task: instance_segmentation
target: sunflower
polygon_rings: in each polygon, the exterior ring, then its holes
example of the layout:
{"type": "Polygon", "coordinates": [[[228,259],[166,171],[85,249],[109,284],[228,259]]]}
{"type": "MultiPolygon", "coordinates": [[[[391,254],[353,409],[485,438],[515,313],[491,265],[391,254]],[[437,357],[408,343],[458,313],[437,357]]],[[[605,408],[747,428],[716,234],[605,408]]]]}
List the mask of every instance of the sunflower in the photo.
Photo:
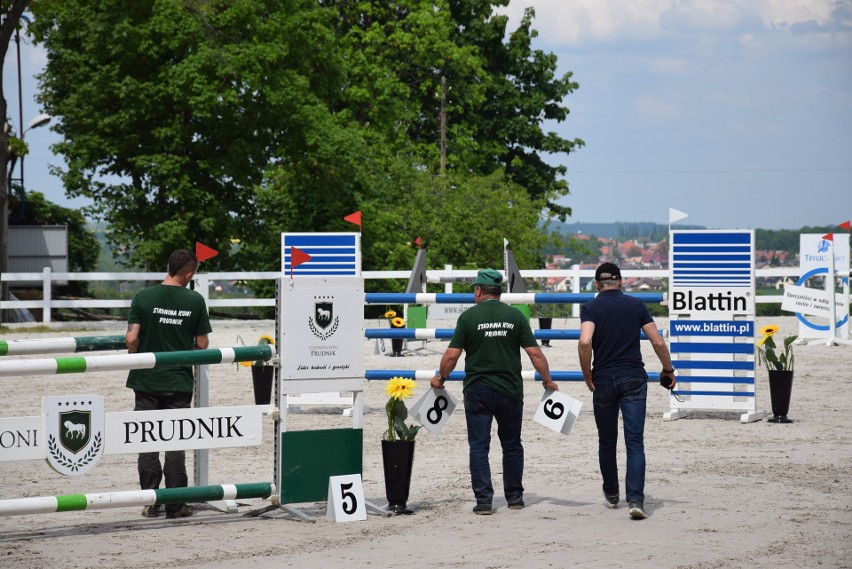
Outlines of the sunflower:
{"type": "Polygon", "coordinates": [[[384,314],[384,318],[389,319],[389,320],[394,318],[398,315],[397,314],[394,310],[389,310],[384,314]]]}
{"type": "Polygon", "coordinates": [[[386,394],[389,398],[400,400],[405,399],[413,395],[414,388],[416,387],[416,382],[411,379],[400,377],[393,377],[388,382],[386,386],[386,394]]]}
{"type": "Polygon", "coordinates": [[[395,328],[401,328],[405,326],[405,322],[403,318],[399,317],[396,317],[391,320],[391,325],[395,328]]]}
{"type": "Polygon", "coordinates": [[[779,329],[779,327],[775,325],[767,325],[760,329],[760,334],[763,335],[757,346],[763,346],[767,340],[773,336],[779,329]]]}

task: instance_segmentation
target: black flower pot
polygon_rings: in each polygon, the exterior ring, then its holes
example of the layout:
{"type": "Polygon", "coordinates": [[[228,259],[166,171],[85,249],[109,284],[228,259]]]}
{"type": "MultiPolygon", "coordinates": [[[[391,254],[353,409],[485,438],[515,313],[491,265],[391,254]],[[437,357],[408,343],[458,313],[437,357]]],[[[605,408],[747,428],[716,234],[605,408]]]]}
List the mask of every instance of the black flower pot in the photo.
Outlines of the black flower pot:
{"type": "Polygon", "coordinates": [[[404,341],[404,339],[398,338],[391,339],[392,348],[392,352],[391,356],[396,357],[402,357],[402,352],[404,341]]]}
{"type": "MultiPolygon", "coordinates": [[[[539,317],[538,320],[539,324],[539,328],[543,330],[550,330],[552,325],[552,317],[539,317]]],[[[550,347],[550,340],[545,339],[541,341],[542,346],[550,347]]]]}
{"type": "Polygon", "coordinates": [[[792,387],[793,371],[775,370],[769,370],[769,381],[771,405],[773,416],[767,422],[778,423],[791,423],[792,421],[787,416],[789,409],[792,387]]]}
{"type": "Polygon", "coordinates": [[[409,515],[415,512],[408,508],[406,503],[409,496],[411,477],[414,455],[414,441],[390,441],[382,440],[382,449],[386,495],[388,502],[387,509],[393,514],[404,514],[409,515]]]}
{"type": "Polygon", "coordinates": [[[273,382],[274,370],[274,366],[252,366],[251,368],[254,392],[255,405],[268,405],[271,401],[271,394],[273,382]]]}

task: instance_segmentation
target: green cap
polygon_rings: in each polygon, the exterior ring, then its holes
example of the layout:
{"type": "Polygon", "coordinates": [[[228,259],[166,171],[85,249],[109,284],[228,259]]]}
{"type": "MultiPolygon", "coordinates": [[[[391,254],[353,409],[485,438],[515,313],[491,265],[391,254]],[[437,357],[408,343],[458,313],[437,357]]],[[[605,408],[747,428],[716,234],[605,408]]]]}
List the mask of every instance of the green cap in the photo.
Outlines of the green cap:
{"type": "Polygon", "coordinates": [[[485,269],[478,271],[477,276],[472,285],[502,286],[503,277],[499,271],[492,269],[485,269]]]}

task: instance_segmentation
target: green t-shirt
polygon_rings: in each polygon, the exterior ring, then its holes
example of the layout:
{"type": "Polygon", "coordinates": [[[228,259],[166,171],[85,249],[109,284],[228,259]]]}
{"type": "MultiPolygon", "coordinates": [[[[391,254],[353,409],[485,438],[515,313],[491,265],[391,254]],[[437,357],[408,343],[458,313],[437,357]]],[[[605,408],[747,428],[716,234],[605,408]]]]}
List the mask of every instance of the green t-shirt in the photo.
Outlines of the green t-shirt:
{"type": "Polygon", "coordinates": [[[449,347],[465,350],[465,377],[463,390],[475,381],[484,381],[495,389],[514,399],[523,400],[523,389],[521,371],[521,348],[538,346],[528,321],[520,311],[496,299],[486,299],[462,313],[459,318],[449,347]]]}
{"type": "MultiPolygon", "coordinates": [[[[192,350],[196,336],[209,334],[212,330],[206,306],[203,297],[198,293],[182,287],[159,284],[139,292],[133,299],[128,320],[128,324],[140,324],[139,352],[161,352],[183,350],[192,350]]],[[[150,392],[193,392],[194,384],[192,366],[173,366],[134,370],[129,371],[126,387],[136,390],[150,392]]]]}

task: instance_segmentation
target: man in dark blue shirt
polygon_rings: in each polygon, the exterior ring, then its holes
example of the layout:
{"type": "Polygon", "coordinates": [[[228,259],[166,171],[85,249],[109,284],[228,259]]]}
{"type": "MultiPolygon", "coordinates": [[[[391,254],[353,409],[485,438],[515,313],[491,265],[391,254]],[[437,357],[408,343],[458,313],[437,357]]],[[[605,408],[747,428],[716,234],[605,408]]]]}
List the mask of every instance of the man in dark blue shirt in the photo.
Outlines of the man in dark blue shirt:
{"type": "Polygon", "coordinates": [[[595,286],[599,293],[596,298],[581,307],[581,328],[578,348],[581,369],[587,386],[593,393],[593,405],[599,440],[599,463],[603,481],[603,492],[609,506],[617,509],[620,497],[616,455],[619,409],[622,415],[625,443],[627,451],[626,494],[631,519],[645,519],[647,515],[644,510],[644,487],[645,471],[644,430],[648,376],[645,371],[640,348],[640,331],[644,331],[663,367],[660,377],[669,389],[675,388],[675,375],[669,351],[644,303],[621,292],[622,279],[620,269],[612,263],[604,263],[596,269],[595,286]]]}

